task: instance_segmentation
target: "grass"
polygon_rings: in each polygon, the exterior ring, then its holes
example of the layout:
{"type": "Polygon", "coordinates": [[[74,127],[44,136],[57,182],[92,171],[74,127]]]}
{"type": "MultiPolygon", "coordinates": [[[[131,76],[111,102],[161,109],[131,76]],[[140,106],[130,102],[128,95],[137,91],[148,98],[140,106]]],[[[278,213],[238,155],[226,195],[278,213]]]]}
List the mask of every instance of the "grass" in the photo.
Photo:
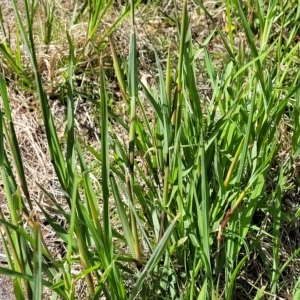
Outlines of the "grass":
{"type": "Polygon", "coordinates": [[[0,45],[2,72],[0,79],[2,106],[0,113],[0,162],[5,201],[0,210],[2,246],[6,256],[7,267],[0,266],[0,273],[12,277],[13,291],[17,299],[82,299],[242,299],[274,299],[297,298],[299,293],[298,260],[299,249],[293,234],[297,229],[299,207],[295,195],[298,183],[299,127],[299,12],[297,1],[273,1],[269,2],[228,0],[218,8],[202,1],[165,2],[170,11],[162,12],[164,21],[172,19],[176,33],[167,48],[161,35],[148,46],[146,57],[154,59],[148,70],[142,67],[139,39],[143,38],[139,24],[141,13],[160,12],[155,4],[132,1],[118,11],[117,17],[108,22],[118,4],[111,1],[97,1],[75,2],[69,23],[58,25],[55,12],[58,1],[37,3],[24,0],[25,15],[21,15],[20,3],[13,1],[15,19],[13,44],[7,33],[5,14],[0,14],[0,24],[5,38],[0,45]],[[58,194],[41,182],[37,182],[38,197],[28,181],[30,174],[24,146],[21,142],[11,91],[12,84],[17,84],[20,91],[37,97],[39,110],[43,121],[42,132],[47,150],[46,159],[51,165],[58,194]],[[66,37],[68,51],[58,63],[63,75],[58,75],[53,59],[48,71],[54,89],[49,93],[45,74],[41,73],[37,40],[49,48],[59,34],[55,30],[63,27],[68,30],[62,33],[66,37]],[[88,115],[100,140],[90,141],[77,125],[79,106],[85,101],[84,109],[96,112],[88,115]],[[50,97],[56,97],[66,111],[62,138],[50,97]],[[116,36],[125,29],[130,37],[125,67],[116,36]],[[78,72],[82,73],[81,83],[91,76],[97,91],[84,94],[77,85],[78,72]],[[205,25],[195,22],[199,17],[212,27],[205,37],[196,38],[194,30],[205,25]],[[76,38],[73,30],[85,27],[84,39],[76,38]],[[116,81],[121,101],[117,102],[115,92],[111,90],[116,81]],[[215,17],[216,9],[227,17],[223,21],[215,17]],[[46,232],[56,237],[54,247],[46,232]],[[154,74],[149,80],[141,73],[154,74]],[[44,17],[36,18],[38,12],[44,17]],[[79,293],[80,286],[85,295],[79,293]]]}

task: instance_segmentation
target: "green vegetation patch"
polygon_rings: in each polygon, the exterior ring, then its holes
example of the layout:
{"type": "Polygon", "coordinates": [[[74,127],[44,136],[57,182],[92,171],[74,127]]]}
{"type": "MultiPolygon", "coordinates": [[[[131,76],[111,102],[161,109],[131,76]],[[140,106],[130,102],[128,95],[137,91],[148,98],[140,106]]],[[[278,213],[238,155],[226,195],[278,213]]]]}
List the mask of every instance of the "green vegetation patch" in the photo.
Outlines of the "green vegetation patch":
{"type": "Polygon", "coordinates": [[[72,1],[12,1],[0,5],[0,59],[1,63],[0,86],[0,164],[2,195],[0,200],[1,256],[0,274],[11,277],[11,287],[16,299],[244,299],[299,299],[298,187],[300,111],[299,30],[300,7],[297,1],[170,1],[72,1]]]}

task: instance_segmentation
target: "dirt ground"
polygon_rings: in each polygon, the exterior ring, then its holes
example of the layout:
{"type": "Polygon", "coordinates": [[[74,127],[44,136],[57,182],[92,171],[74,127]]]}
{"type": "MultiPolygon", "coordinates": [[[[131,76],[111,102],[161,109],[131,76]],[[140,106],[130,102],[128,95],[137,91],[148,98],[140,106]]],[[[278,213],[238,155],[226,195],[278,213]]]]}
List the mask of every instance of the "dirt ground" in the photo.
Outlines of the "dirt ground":
{"type": "Polygon", "coordinates": [[[16,299],[13,292],[12,279],[6,276],[2,275],[0,275],[0,300],[16,300],[16,299]]]}

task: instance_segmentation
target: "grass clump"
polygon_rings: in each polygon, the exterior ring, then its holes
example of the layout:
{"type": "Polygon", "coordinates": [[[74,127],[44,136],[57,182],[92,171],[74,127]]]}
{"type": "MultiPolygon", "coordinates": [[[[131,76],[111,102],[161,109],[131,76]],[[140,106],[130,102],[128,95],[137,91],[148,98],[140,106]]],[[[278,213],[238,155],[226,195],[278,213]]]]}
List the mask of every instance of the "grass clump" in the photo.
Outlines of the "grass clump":
{"type": "MultiPolygon", "coordinates": [[[[65,77],[62,103],[66,105],[64,139],[60,137],[44,79],[39,68],[35,38],[35,12],[40,9],[45,16],[42,33],[43,43],[50,46],[56,3],[41,2],[41,6],[24,0],[25,18],[21,17],[18,3],[12,0],[16,20],[17,52],[5,39],[1,44],[1,59],[7,63],[0,78],[2,109],[0,113],[0,156],[1,176],[8,209],[6,215],[1,208],[2,242],[8,267],[0,267],[0,273],[13,277],[13,290],[17,299],[42,299],[47,292],[54,299],[80,299],[77,286],[82,282],[86,299],[239,299],[246,296],[251,299],[297,296],[299,279],[294,277],[287,285],[286,271],[293,272],[293,261],[300,251],[296,244],[287,247],[283,232],[291,232],[298,216],[295,208],[288,210],[285,198],[295,185],[292,180],[299,153],[299,93],[298,42],[297,38],[299,13],[287,3],[274,1],[264,5],[259,1],[242,2],[229,0],[222,7],[212,8],[208,3],[184,1],[172,19],[177,29],[178,47],[170,44],[166,58],[154,46],[149,49],[155,60],[151,70],[157,76],[147,81],[138,58],[138,10],[141,0],[128,4],[117,19],[103,31],[99,25],[113,6],[112,1],[86,1],[81,7],[76,1],[69,28],[87,19],[86,39],[80,46],[69,30],[65,33],[69,49],[64,68],[65,77]],[[13,106],[8,93],[10,82],[5,81],[6,72],[15,72],[17,80],[36,92],[43,122],[43,130],[56,184],[61,193],[59,197],[41,183],[37,183],[43,202],[30,190],[24,156],[13,116],[13,106]],[[86,142],[77,127],[76,110],[83,98],[89,102],[86,106],[97,111],[99,141],[86,142]],[[99,66],[90,64],[99,83],[98,97],[82,96],[76,85],[76,71],[83,60],[94,60],[99,51],[99,66]],[[130,37],[127,68],[122,67],[113,34],[120,23],[125,25],[130,14],[130,37]],[[109,76],[105,66],[108,47],[111,53],[113,70],[124,107],[123,114],[113,109],[118,103],[112,104],[109,76]],[[196,39],[189,7],[214,28],[200,44],[196,39]],[[225,25],[212,16],[213,9],[225,10],[225,25]],[[32,68],[25,67],[19,58],[22,44],[32,68]],[[46,229],[56,238],[57,246],[53,246],[45,233],[46,229]],[[209,85],[207,93],[199,86],[199,78],[209,85]],[[222,42],[222,53],[214,51],[213,45],[222,42]]],[[[144,12],[155,7],[150,3],[143,7],[144,12]]],[[[3,15],[0,24],[5,28],[3,15]]],[[[168,13],[163,11],[163,16],[166,20],[168,13]]]]}

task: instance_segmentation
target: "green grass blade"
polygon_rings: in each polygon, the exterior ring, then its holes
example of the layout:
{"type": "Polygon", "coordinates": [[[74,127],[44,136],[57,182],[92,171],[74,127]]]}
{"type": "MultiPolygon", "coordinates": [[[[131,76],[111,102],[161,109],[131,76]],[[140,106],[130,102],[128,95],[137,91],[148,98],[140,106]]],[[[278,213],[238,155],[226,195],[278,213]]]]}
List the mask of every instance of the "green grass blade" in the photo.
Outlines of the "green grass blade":
{"type": "Polygon", "coordinates": [[[294,157],[298,157],[300,153],[300,89],[299,89],[296,94],[296,99],[294,109],[294,126],[292,142],[293,150],[293,155],[294,157]]]}
{"type": "MultiPolygon", "coordinates": [[[[127,180],[127,185],[129,198],[132,204],[134,203],[134,170],[135,152],[136,130],[136,103],[138,95],[138,64],[137,55],[136,36],[134,18],[134,4],[135,3],[131,2],[131,27],[130,40],[129,51],[128,74],[128,80],[130,103],[130,117],[129,140],[129,151],[128,155],[129,165],[129,174],[127,180]]],[[[137,227],[136,222],[134,215],[132,211],[130,211],[130,216],[131,228],[134,239],[135,247],[134,253],[137,255],[135,258],[139,263],[141,260],[141,255],[139,243],[137,227]]]]}
{"type": "Polygon", "coordinates": [[[279,285],[278,281],[274,281],[275,278],[280,265],[279,255],[280,249],[280,239],[281,217],[281,204],[283,188],[285,181],[284,175],[283,172],[283,166],[281,166],[280,171],[278,183],[276,196],[274,200],[275,200],[274,210],[273,221],[273,261],[272,276],[271,289],[271,293],[276,294],[278,285],[279,285]]]}
{"type": "Polygon", "coordinates": [[[299,277],[294,287],[293,292],[293,299],[299,299],[300,297],[300,277],[299,277]]]}
{"type": "MultiPolygon", "coordinates": [[[[253,37],[253,35],[246,17],[241,6],[241,5],[240,1],[235,1],[239,14],[239,16],[241,19],[243,27],[253,56],[255,58],[259,56],[253,37]]],[[[264,97],[267,97],[265,86],[266,88],[266,86],[263,75],[263,72],[260,60],[257,60],[256,63],[258,78],[259,78],[264,97]]]]}
{"type": "Polygon", "coordinates": [[[0,94],[3,102],[5,114],[6,119],[8,123],[8,129],[6,129],[6,124],[2,124],[4,131],[13,159],[14,163],[21,185],[21,187],[28,201],[30,208],[32,208],[32,204],[30,198],[29,192],[26,179],[19,145],[16,135],[13,122],[11,115],[9,100],[6,87],[6,83],[3,77],[0,74],[0,94]]]}
{"type": "Polygon", "coordinates": [[[108,133],[108,112],[107,97],[105,85],[105,81],[103,68],[102,61],[100,63],[100,86],[101,108],[101,140],[102,162],[102,185],[103,207],[103,224],[105,241],[105,245],[109,250],[108,252],[110,256],[109,260],[112,260],[112,254],[113,250],[111,241],[112,237],[110,221],[109,193],[109,156],[108,133]]]}
{"type": "Polygon", "coordinates": [[[136,282],[130,295],[129,300],[131,300],[135,299],[138,294],[140,288],[149,272],[156,266],[164,252],[167,245],[167,243],[171,235],[176,222],[179,217],[178,215],[172,222],[169,226],[162,238],[153,252],[142,272],[140,274],[136,282]]]}
{"type": "Polygon", "coordinates": [[[112,54],[113,62],[116,75],[120,88],[123,100],[124,100],[126,108],[128,109],[129,105],[129,101],[127,93],[125,86],[125,83],[121,69],[118,59],[113,42],[112,38],[109,38],[110,46],[112,54]]]}
{"type": "Polygon", "coordinates": [[[118,188],[116,181],[113,175],[111,173],[110,177],[110,181],[117,208],[121,223],[122,223],[123,228],[127,243],[131,252],[133,256],[133,257],[137,257],[135,246],[135,242],[134,238],[132,234],[131,228],[129,223],[124,209],[123,204],[118,188]]]}
{"type": "Polygon", "coordinates": [[[75,62],[74,52],[74,48],[70,37],[67,32],[67,37],[69,45],[69,63],[68,76],[68,80],[67,87],[68,85],[67,94],[67,144],[66,159],[66,163],[68,171],[68,186],[71,187],[73,182],[71,180],[73,177],[75,167],[74,162],[75,164],[75,157],[74,159],[75,151],[74,146],[75,142],[74,137],[74,106],[73,93],[74,95],[73,88],[73,70],[75,62]]]}
{"type": "Polygon", "coordinates": [[[34,300],[38,300],[42,299],[42,256],[41,247],[42,243],[41,240],[41,236],[40,225],[36,223],[34,233],[34,263],[33,284],[33,298],[34,300]]]}

